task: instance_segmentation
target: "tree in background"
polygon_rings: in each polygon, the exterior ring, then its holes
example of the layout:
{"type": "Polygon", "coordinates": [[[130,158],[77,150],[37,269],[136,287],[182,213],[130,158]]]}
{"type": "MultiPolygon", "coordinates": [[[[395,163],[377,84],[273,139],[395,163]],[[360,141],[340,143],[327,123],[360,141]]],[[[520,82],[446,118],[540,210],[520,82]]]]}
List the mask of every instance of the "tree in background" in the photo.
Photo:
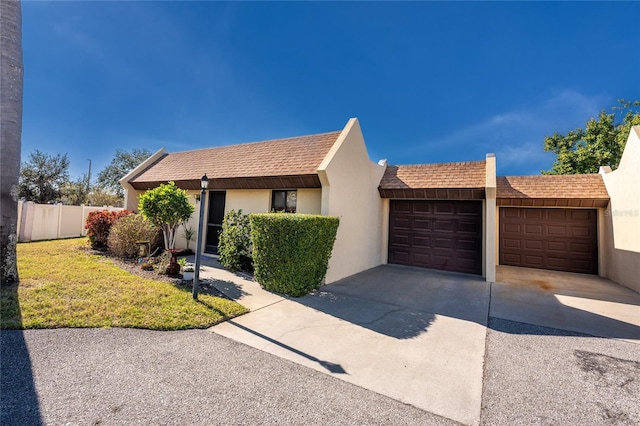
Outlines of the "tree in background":
{"type": "Polygon", "coordinates": [[[112,191],[120,198],[124,198],[124,190],[118,181],[145,160],[153,154],[146,149],[139,149],[135,148],[128,152],[116,148],[116,153],[110,164],[100,171],[97,178],[97,182],[103,189],[112,191]]]}
{"type": "Polygon", "coordinates": [[[16,254],[17,234],[18,177],[20,166],[23,100],[23,70],[21,16],[21,3],[17,1],[0,1],[0,87],[0,285],[18,283],[19,279],[16,254]]]}
{"type": "Polygon", "coordinates": [[[88,179],[86,174],[79,178],[74,181],[66,181],[61,189],[61,202],[68,205],[76,205],[89,204],[89,197],[88,184],[87,186],[88,179]]]}
{"type": "Polygon", "coordinates": [[[574,174],[597,173],[600,166],[610,166],[613,170],[618,167],[631,127],[640,124],[640,101],[628,102],[624,100],[618,100],[619,105],[611,108],[612,113],[607,113],[602,109],[597,119],[591,118],[586,124],[586,129],[579,128],[571,131],[564,135],[555,133],[551,136],[545,137],[544,144],[545,151],[551,151],[557,155],[551,170],[541,172],[547,174],[574,174]]]}
{"type": "Polygon", "coordinates": [[[101,187],[97,186],[93,186],[91,190],[88,195],[88,204],[94,206],[106,206],[123,207],[123,199],[112,192],[101,187]]]}
{"type": "Polygon", "coordinates": [[[176,231],[179,225],[187,221],[194,211],[194,206],[189,203],[186,191],[175,186],[175,182],[169,182],[146,192],[139,197],[139,203],[138,207],[142,215],[163,231],[165,249],[169,250],[175,248],[175,243],[176,231]]]}
{"type": "Polygon", "coordinates": [[[29,201],[33,201],[37,203],[43,204],[60,200],[62,193],[62,189],[69,180],[69,161],[66,154],[62,155],[58,154],[54,156],[46,154],[36,149],[34,152],[30,153],[29,160],[22,164],[20,171],[19,196],[29,201]]]}

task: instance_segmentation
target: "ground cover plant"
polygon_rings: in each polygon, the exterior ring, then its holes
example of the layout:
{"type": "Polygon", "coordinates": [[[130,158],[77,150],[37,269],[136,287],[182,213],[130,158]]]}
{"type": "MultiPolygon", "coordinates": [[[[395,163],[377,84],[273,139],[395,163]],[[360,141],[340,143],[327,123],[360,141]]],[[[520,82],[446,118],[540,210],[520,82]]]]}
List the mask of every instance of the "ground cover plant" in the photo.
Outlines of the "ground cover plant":
{"type": "Polygon", "coordinates": [[[190,289],[170,282],[143,278],[126,271],[116,265],[111,259],[89,249],[88,240],[84,238],[17,244],[20,284],[16,286],[7,286],[0,288],[0,327],[4,329],[80,327],[126,327],[165,330],[197,328],[206,328],[246,312],[245,308],[235,302],[208,294],[201,294],[198,301],[193,300],[190,289]]]}

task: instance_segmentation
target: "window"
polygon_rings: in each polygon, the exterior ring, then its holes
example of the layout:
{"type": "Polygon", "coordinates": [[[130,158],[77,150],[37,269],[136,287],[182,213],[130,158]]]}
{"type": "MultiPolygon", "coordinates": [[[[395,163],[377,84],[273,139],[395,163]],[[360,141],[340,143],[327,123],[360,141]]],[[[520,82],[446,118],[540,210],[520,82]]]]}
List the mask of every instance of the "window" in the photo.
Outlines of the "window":
{"type": "Polygon", "coordinates": [[[296,212],[297,198],[297,190],[274,190],[272,193],[272,210],[278,212],[285,212],[294,213],[296,212]]]}

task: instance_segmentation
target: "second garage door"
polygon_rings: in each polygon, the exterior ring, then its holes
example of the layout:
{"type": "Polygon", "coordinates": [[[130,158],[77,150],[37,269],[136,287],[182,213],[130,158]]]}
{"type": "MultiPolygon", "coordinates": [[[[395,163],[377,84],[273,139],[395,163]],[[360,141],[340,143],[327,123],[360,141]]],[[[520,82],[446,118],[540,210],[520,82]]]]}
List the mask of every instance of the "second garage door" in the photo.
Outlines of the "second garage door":
{"type": "Polygon", "coordinates": [[[420,200],[390,200],[389,252],[389,263],[476,274],[482,274],[482,203],[478,201],[442,201],[420,200]]]}
{"type": "Polygon", "coordinates": [[[524,208],[500,207],[500,264],[562,271],[594,274],[598,274],[597,227],[597,209],[564,209],[524,208]]]}

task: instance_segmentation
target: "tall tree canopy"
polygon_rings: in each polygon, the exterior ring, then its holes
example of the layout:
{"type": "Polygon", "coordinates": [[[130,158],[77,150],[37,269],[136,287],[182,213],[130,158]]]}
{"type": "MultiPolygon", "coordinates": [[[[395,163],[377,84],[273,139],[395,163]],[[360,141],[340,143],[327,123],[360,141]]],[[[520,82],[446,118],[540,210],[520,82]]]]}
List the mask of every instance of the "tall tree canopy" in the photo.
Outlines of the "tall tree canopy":
{"type": "Polygon", "coordinates": [[[541,172],[547,174],[572,174],[597,173],[600,166],[610,166],[613,170],[618,167],[631,127],[640,124],[640,101],[628,102],[624,100],[618,100],[619,105],[612,107],[610,113],[602,110],[597,119],[591,118],[586,124],[586,129],[580,128],[570,131],[566,135],[555,133],[551,136],[544,137],[544,150],[553,152],[557,155],[551,170],[541,172]]]}
{"type": "Polygon", "coordinates": [[[18,283],[19,279],[16,254],[17,232],[18,175],[20,167],[23,102],[23,69],[21,3],[17,1],[0,1],[0,158],[0,285],[18,283]]]}
{"type": "Polygon", "coordinates": [[[62,155],[58,154],[54,156],[36,150],[29,154],[29,160],[22,164],[20,171],[19,194],[21,198],[38,203],[42,204],[60,200],[64,186],[69,182],[69,161],[66,154],[62,155]]]}
{"type": "Polygon", "coordinates": [[[153,154],[147,149],[140,149],[134,148],[129,152],[117,149],[114,157],[108,166],[99,172],[97,179],[98,185],[106,189],[114,192],[121,199],[124,195],[124,190],[118,181],[145,160],[153,154]]]}

